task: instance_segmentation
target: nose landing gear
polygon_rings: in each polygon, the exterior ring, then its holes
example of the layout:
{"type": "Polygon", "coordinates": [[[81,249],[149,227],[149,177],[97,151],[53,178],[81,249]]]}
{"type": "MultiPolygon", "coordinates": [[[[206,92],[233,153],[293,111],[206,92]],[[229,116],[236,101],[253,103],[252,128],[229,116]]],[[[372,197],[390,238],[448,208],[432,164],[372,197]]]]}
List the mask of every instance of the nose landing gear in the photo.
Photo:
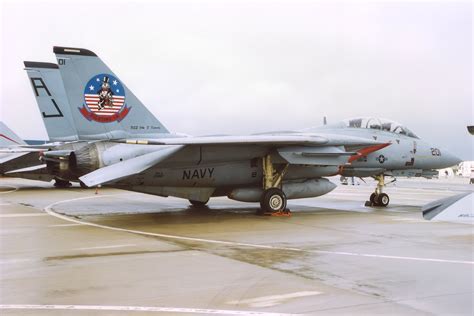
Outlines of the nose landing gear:
{"type": "Polygon", "coordinates": [[[385,207],[389,204],[390,200],[389,196],[385,193],[381,192],[383,191],[383,187],[385,186],[384,176],[383,174],[375,177],[375,179],[379,181],[378,182],[375,192],[370,195],[369,201],[366,201],[365,206],[380,206],[385,207]]]}

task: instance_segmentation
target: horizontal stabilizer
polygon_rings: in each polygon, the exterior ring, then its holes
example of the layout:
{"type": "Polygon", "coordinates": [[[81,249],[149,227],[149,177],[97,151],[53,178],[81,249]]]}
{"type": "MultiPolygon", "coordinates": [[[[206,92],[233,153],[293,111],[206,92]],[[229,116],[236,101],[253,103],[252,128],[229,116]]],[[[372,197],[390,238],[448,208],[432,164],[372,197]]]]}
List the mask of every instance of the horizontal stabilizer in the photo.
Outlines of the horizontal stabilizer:
{"type": "Polygon", "coordinates": [[[22,153],[24,154],[32,152],[40,152],[44,151],[49,148],[41,149],[37,148],[25,147],[15,146],[17,147],[9,147],[1,148],[0,150],[0,154],[18,154],[22,153]]]}
{"type": "Polygon", "coordinates": [[[112,182],[140,173],[150,168],[169,157],[182,148],[182,146],[168,146],[153,152],[101,168],[94,171],[79,178],[83,183],[89,187],[100,185],[105,183],[112,182]]]}
{"type": "Polygon", "coordinates": [[[32,166],[20,169],[14,170],[9,171],[4,174],[11,174],[16,173],[14,174],[22,173],[26,173],[43,169],[44,169],[48,166],[45,164],[39,164],[41,165],[32,166]]]}
{"type": "Polygon", "coordinates": [[[39,165],[18,169],[12,170],[5,173],[5,176],[12,177],[16,177],[24,179],[36,180],[40,181],[44,181],[48,182],[55,178],[53,174],[52,175],[45,164],[39,164],[39,165]]]}
{"type": "MultiPolygon", "coordinates": [[[[19,158],[29,153],[27,152],[16,152],[14,153],[8,152],[8,155],[1,155],[0,158],[0,164],[3,164],[8,162],[19,158]]],[[[1,151],[0,154],[2,154],[1,151]]]]}
{"type": "Polygon", "coordinates": [[[423,218],[427,220],[440,221],[446,221],[474,223],[474,192],[466,192],[461,194],[438,200],[427,204],[422,207],[423,218]]]}

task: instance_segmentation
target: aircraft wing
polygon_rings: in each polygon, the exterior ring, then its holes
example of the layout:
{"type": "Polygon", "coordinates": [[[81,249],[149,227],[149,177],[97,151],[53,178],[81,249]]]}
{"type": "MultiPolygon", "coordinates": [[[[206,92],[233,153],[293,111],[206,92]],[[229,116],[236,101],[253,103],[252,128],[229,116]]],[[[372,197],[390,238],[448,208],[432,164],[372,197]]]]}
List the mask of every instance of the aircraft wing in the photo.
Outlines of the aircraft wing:
{"type": "Polygon", "coordinates": [[[272,145],[276,147],[280,147],[286,145],[315,146],[324,146],[328,145],[335,146],[368,146],[381,144],[381,142],[365,138],[349,136],[323,134],[325,135],[303,134],[290,134],[286,135],[259,135],[237,136],[211,136],[189,137],[158,138],[156,139],[127,139],[115,140],[115,142],[131,144],[152,145],[272,145]]]}
{"type": "Polygon", "coordinates": [[[290,134],[272,134],[241,136],[217,136],[187,137],[155,139],[117,140],[128,144],[155,145],[184,145],[188,146],[199,145],[215,146],[228,145],[240,146],[249,145],[258,145],[267,146],[275,148],[278,152],[289,164],[312,165],[327,165],[338,166],[355,160],[372,152],[388,146],[389,144],[366,138],[342,135],[324,134],[319,135],[311,134],[303,134],[292,133],[290,134]]]}
{"type": "Polygon", "coordinates": [[[117,142],[121,142],[129,144],[162,145],[269,145],[273,144],[288,145],[296,144],[319,145],[324,145],[329,141],[325,138],[317,136],[283,135],[251,135],[249,136],[209,136],[187,137],[166,138],[150,139],[137,139],[117,140],[117,142]]]}

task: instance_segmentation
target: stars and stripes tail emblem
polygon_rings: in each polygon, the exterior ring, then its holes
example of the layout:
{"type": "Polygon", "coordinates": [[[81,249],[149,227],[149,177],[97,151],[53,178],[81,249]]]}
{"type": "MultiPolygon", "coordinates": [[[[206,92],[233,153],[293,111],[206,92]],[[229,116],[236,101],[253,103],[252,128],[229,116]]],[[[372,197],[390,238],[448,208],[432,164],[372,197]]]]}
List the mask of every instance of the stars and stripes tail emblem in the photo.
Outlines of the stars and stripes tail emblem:
{"type": "Polygon", "coordinates": [[[120,121],[127,115],[131,108],[127,107],[126,103],[125,90],[122,84],[115,76],[108,74],[99,74],[92,77],[88,82],[84,88],[84,103],[83,107],[79,109],[86,119],[105,123],[107,122],[120,121]]]}

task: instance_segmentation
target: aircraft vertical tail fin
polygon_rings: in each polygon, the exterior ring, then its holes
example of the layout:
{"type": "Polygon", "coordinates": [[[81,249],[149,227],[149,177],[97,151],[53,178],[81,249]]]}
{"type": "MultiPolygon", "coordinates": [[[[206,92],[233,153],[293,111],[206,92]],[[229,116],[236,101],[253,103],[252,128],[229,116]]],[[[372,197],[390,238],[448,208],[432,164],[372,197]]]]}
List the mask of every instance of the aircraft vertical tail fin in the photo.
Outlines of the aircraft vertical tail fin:
{"type": "Polygon", "coordinates": [[[53,141],[71,141],[78,140],[78,134],[72,116],[61,77],[59,72],[58,65],[51,63],[24,61],[25,69],[30,80],[37,103],[50,140],[53,141]]]}
{"type": "Polygon", "coordinates": [[[162,123],[153,115],[102,60],[94,53],[86,49],[61,47],[53,47],[58,61],[59,68],[78,133],[82,139],[101,139],[105,137],[111,139],[132,137],[166,137],[169,133],[162,123]]]}
{"type": "Polygon", "coordinates": [[[0,147],[5,147],[17,145],[24,145],[27,144],[4,123],[0,121],[0,147]]]}

